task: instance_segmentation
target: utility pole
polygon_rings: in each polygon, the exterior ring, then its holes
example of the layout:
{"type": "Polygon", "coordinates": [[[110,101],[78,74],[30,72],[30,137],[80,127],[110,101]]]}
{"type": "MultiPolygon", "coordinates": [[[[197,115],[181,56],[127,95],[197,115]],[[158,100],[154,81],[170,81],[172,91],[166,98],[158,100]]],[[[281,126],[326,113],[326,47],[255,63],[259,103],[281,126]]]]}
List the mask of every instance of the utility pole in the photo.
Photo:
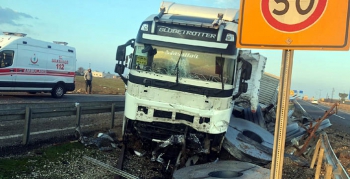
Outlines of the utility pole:
{"type": "Polygon", "coordinates": [[[335,90],[334,89],[333,87],[332,91],[331,102],[333,102],[333,95],[335,90]]]}

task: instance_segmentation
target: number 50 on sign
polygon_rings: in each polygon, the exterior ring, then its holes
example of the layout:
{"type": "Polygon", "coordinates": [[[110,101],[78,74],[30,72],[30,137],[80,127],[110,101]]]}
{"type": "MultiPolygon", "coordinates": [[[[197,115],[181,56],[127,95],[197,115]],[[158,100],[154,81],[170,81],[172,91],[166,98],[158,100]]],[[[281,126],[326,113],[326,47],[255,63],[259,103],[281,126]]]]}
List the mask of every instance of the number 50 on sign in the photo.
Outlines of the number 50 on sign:
{"type": "Polygon", "coordinates": [[[240,48],[261,48],[301,50],[348,50],[349,48],[349,0],[241,0],[241,9],[239,23],[237,46],[240,48]]]}

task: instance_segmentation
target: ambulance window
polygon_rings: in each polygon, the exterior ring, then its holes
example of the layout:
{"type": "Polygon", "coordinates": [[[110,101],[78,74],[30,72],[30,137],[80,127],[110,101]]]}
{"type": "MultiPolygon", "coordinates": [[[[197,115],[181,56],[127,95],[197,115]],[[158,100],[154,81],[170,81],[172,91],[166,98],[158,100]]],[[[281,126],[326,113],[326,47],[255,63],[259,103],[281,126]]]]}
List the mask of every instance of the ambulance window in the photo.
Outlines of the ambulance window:
{"type": "Polygon", "coordinates": [[[14,51],[8,50],[3,50],[5,51],[1,51],[0,54],[0,68],[4,68],[7,67],[12,66],[13,63],[14,51]]]}

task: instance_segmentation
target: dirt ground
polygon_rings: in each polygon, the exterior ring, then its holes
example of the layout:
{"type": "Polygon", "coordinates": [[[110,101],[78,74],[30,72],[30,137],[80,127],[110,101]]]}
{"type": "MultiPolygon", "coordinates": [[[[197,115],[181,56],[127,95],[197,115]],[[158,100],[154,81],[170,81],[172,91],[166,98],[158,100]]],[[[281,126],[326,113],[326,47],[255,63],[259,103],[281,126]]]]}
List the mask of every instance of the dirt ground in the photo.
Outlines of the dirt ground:
{"type": "MultiPolygon", "coordinates": [[[[350,136],[346,134],[345,135],[335,129],[332,126],[324,130],[326,131],[329,140],[334,152],[338,158],[344,168],[348,174],[349,176],[350,172],[350,136]]],[[[310,166],[304,167],[299,166],[294,163],[296,162],[294,162],[288,158],[284,158],[283,175],[282,179],[311,179],[315,177],[315,172],[316,164],[313,169],[310,169],[310,166]]],[[[325,167],[323,164],[321,173],[320,175],[322,179],[323,178],[325,174],[325,167]]],[[[310,153],[310,155],[305,157],[311,164],[313,153],[310,153]]],[[[287,148],[286,152],[293,150],[292,148],[287,148]]],[[[270,168],[269,164],[266,168],[270,168]]]]}

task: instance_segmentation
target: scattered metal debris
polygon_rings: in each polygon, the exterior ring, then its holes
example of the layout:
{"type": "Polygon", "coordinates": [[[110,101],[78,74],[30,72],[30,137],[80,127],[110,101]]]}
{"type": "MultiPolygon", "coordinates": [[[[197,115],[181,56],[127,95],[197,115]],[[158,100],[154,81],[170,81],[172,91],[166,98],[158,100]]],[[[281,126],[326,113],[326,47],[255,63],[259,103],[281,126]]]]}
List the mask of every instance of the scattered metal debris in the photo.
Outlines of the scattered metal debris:
{"type": "Polygon", "coordinates": [[[232,155],[236,158],[242,161],[247,162],[251,162],[255,163],[264,164],[271,162],[271,155],[261,150],[248,142],[239,140],[238,137],[240,135],[246,136],[256,142],[265,147],[272,149],[273,145],[273,135],[263,128],[256,124],[250,121],[245,120],[240,118],[236,118],[232,116],[230,122],[229,127],[226,133],[224,142],[223,147],[232,155]]]}
{"type": "MultiPolygon", "coordinates": [[[[245,162],[249,162],[257,164],[266,164],[271,162],[272,157],[275,120],[275,109],[273,104],[267,106],[263,109],[264,104],[259,104],[256,109],[256,111],[252,110],[251,107],[247,107],[248,101],[242,107],[241,104],[236,104],[230,122],[229,127],[226,133],[224,143],[223,141],[223,146],[231,155],[240,160],[245,162]]],[[[329,119],[322,118],[322,120],[315,121],[308,116],[304,117],[306,112],[301,110],[302,115],[297,117],[293,116],[295,109],[302,109],[299,103],[295,102],[295,107],[288,111],[288,124],[286,132],[286,145],[294,146],[298,146],[300,141],[306,134],[310,134],[314,128],[317,132],[330,126],[331,126],[329,119]]],[[[289,154],[285,154],[285,157],[289,157],[299,165],[303,166],[306,165],[306,161],[297,156],[293,156],[289,154]]],[[[306,148],[305,144],[303,148],[306,148]]]]}
{"type": "Polygon", "coordinates": [[[184,142],[184,135],[172,135],[171,137],[164,141],[153,139],[152,141],[156,142],[161,143],[159,146],[159,147],[164,148],[170,145],[179,144],[183,144],[184,142]]]}
{"type": "Polygon", "coordinates": [[[298,156],[302,155],[305,151],[308,146],[309,148],[309,145],[308,145],[311,139],[315,137],[314,136],[316,132],[322,124],[323,121],[328,117],[337,112],[333,110],[340,104],[338,103],[334,103],[334,105],[329,109],[331,110],[326,111],[323,117],[316,121],[318,122],[313,126],[311,122],[309,129],[307,129],[308,134],[308,138],[306,139],[302,148],[294,153],[298,156]]]}
{"type": "Polygon", "coordinates": [[[101,151],[110,151],[117,147],[119,143],[119,141],[118,140],[111,137],[111,136],[115,136],[115,134],[113,132],[109,131],[108,134],[104,133],[99,133],[96,138],[91,138],[84,136],[80,135],[79,140],[80,142],[86,146],[96,145],[101,151]]]}
{"type": "Polygon", "coordinates": [[[195,156],[190,157],[187,161],[185,165],[186,167],[194,165],[198,162],[199,158],[199,156],[197,155],[193,155],[195,156]]]}
{"type": "Polygon", "coordinates": [[[135,150],[134,151],[135,155],[140,156],[138,157],[143,157],[146,153],[147,152],[142,152],[142,153],[135,150]]]}
{"type": "Polygon", "coordinates": [[[152,162],[156,161],[163,164],[164,163],[164,159],[161,157],[165,154],[164,153],[160,153],[158,156],[155,150],[154,152],[153,150],[152,155],[151,161],[154,161],[152,162]]]}
{"type": "MultiPolygon", "coordinates": [[[[287,126],[286,141],[286,145],[291,145],[293,140],[296,141],[297,141],[301,140],[304,135],[309,133],[308,130],[311,127],[316,125],[318,123],[316,122],[310,122],[310,124],[304,125],[301,126],[299,123],[293,122],[295,123],[292,123],[287,126]]],[[[329,120],[330,119],[325,119],[325,120],[321,122],[319,127],[317,130],[317,132],[322,130],[332,125],[329,120]]],[[[295,141],[294,143],[296,143],[295,141]]]]}

